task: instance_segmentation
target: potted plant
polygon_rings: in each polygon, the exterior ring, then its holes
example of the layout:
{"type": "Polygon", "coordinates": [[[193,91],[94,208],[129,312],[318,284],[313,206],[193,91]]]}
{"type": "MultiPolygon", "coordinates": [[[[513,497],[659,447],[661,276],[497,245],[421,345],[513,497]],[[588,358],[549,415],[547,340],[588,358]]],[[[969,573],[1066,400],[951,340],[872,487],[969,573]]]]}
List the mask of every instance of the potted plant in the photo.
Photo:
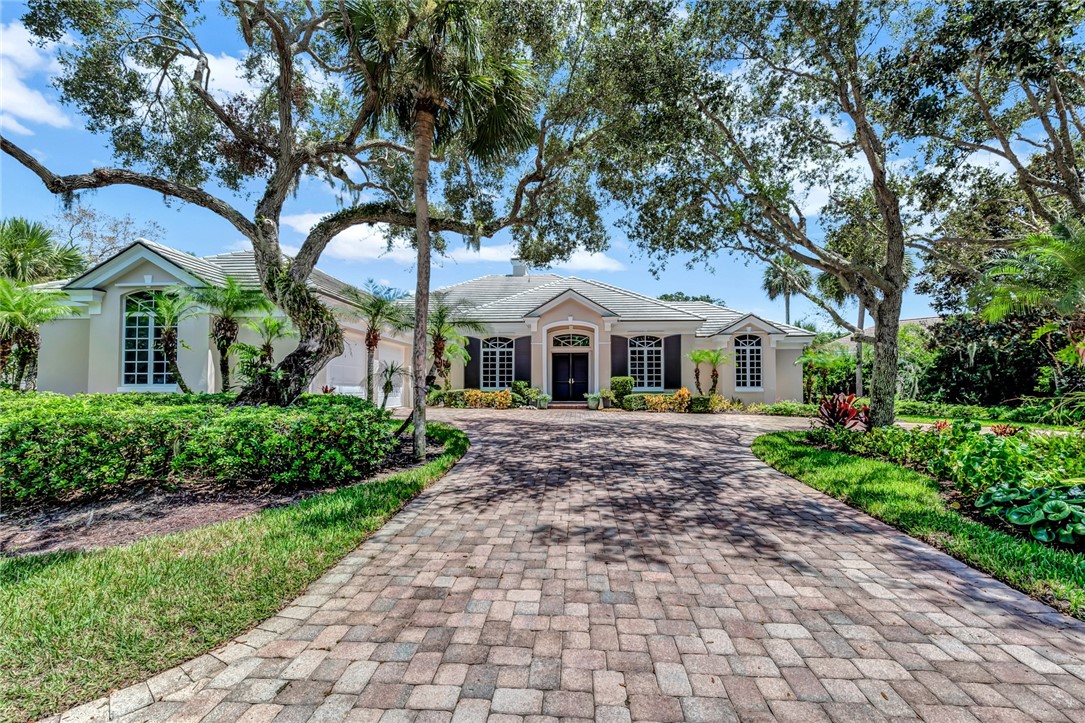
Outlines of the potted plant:
{"type": "Polygon", "coordinates": [[[616,402],[616,396],[608,387],[600,390],[599,394],[601,399],[603,408],[611,408],[616,402]]]}
{"type": "Polygon", "coordinates": [[[599,393],[588,393],[584,395],[587,402],[589,410],[597,410],[600,406],[602,395],[599,393]]]}
{"type": "Polygon", "coordinates": [[[551,400],[551,396],[547,394],[540,393],[537,398],[536,404],[538,409],[547,409],[548,404],[551,400]]]}

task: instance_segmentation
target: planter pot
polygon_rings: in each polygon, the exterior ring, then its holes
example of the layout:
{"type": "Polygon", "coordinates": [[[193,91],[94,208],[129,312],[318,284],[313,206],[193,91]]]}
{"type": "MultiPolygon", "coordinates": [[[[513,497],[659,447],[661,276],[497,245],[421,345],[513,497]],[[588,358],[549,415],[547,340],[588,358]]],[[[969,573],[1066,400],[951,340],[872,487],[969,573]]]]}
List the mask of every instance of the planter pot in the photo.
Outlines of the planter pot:
{"type": "Polygon", "coordinates": [[[605,408],[610,408],[612,405],[611,399],[604,398],[601,400],[602,404],[602,408],[607,409],[605,408]]]}
{"type": "Polygon", "coordinates": [[[599,399],[587,399],[588,408],[591,410],[597,410],[601,404],[599,399]]]}
{"type": "Polygon", "coordinates": [[[548,401],[538,400],[537,403],[537,408],[541,410],[544,410],[548,408],[548,401]]]}

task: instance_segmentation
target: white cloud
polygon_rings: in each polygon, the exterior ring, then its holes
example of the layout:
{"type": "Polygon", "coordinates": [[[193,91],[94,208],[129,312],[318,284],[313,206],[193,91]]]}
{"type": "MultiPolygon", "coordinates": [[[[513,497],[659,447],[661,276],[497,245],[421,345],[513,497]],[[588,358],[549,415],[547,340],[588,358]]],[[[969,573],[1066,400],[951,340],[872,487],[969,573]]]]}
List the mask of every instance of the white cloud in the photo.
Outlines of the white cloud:
{"type": "Polygon", "coordinates": [[[483,241],[477,251],[466,246],[455,249],[448,253],[446,257],[458,263],[491,262],[507,262],[516,255],[515,247],[509,244],[488,245],[483,241]]]}
{"type": "Polygon", "coordinates": [[[613,272],[623,271],[626,267],[619,261],[601,252],[589,252],[581,250],[574,251],[568,260],[554,263],[554,267],[565,270],[572,271],[613,272]]]}
{"type": "MultiPolygon", "coordinates": [[[[377,225],[358,225],[350,228],[333,238],[328,244],[322,256],[348,261],[361,261],[388,260],[408,264],[416,259],[414,249],[398,242],[390,250],[384,236],[382,228],[377,225]]],[[[314,213],[283,215],[282,224],[306,236],[311,228],[326,214],[314,213]]],[[[296,249],[290,252],[284,243],[283,248],[286,253],[296,253],[296,249]]]]}
{"type": "Polygon", "coordinates": [[[39,48],[33,44],[31,35],[19,21],[0,25],[0,117],[0,128],[20,135],[32,135],[33,131],[29,126],[40,124],[63,128],[71,126],[71,122],[60,107],[45,97],[42,92],[27,85],[37,78],[43,80],[58,70],[57,61],[51,48],[39,48]]]}

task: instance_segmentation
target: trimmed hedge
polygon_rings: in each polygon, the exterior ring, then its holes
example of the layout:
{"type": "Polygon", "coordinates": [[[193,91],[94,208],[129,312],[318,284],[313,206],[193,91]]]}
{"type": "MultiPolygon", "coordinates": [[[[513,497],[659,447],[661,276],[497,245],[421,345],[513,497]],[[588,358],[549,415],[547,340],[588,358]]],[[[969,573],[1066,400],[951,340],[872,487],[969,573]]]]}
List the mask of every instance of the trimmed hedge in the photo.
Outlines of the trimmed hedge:
{"type": "Polygon", "coordinates": [[[1061,425],[1085,424],[1085,404],[1075,405],[1056,399],[1029,399],[1026,403],[1019,406],[996,406],[990,407],[907,400],[899,400],[896,405],[897,415],[929,417],[951,419],[975,419],[1008,422],[1061,425]]]}
{"type": "Polygon", "coordinates": [[[630,376],[615,376],[610,378],[610,388],[615,398],[616,405],[620,407],[624,407],[624,399],[628,396],[633,393],[635,382],[634,378],[630,376]]]}
{"type": "Polygon", "coordinates": [[[214,480],[227,483],[268,482],[281,486],[318,482],[336,484],[370,475],[396,446],[389,415],[357,397],[311,396],[290,408],[264,407],[229,408],[220,401],[175,403],[174,395],[155,395],[162,404],[152,404],[149,395],[91,395],[75,396],[22,394],[18,400],[0,399],[0,492],[21,501],[33,498],[55,499],[79,493],[91,493],[139,480],[214,480]]]}

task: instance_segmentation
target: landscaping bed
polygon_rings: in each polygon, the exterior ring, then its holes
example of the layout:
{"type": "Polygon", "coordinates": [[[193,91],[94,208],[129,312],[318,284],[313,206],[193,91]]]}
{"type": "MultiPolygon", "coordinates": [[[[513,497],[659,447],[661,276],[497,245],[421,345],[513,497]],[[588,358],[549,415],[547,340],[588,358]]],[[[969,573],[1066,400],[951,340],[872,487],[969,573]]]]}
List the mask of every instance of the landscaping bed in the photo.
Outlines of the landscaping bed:
{"type": "Polygon", "coordinates": [[[761,436],[753,444],[753,453],[780,471],[864,511],[1050,605],[1085,620],[1085,557],[1080,536],[1066,537],[1063,528],[1076,524],[1076,499],[1085,493],[1076,483],[1085,463],[1085,435],[1000,435],[979,433],[978,425],[964,423],[955,429],[929,430],[878,429],[869,434],[848,430],[814,430],[810,432],[782,432],[761,436]],[[993,504],[986,499],[1001,490],[1008,503],[992,512],[993,504]],[[1069,513],[1057,505],[1044,508],[1052,491],[1072,509],[1069,513]],[[1023,508],[1033,510],[1026,516],[1012,513],[1023,508]],[[1027,522],[1038,514],[1044,519],[1027,522]]]}
{"type": "Polygon", "coordinates": [[[154,674],[225,643],[275,613],[377,529],[413,497],[446,472],[467,449],[467,436],[452,427],[436,424],[426,427],[433,442],[444,450],[424,465],[242,517],[91,552],[63,552],[0,558],[0,692],[0,720],[25,720],[52,714],[154,674]]]}

